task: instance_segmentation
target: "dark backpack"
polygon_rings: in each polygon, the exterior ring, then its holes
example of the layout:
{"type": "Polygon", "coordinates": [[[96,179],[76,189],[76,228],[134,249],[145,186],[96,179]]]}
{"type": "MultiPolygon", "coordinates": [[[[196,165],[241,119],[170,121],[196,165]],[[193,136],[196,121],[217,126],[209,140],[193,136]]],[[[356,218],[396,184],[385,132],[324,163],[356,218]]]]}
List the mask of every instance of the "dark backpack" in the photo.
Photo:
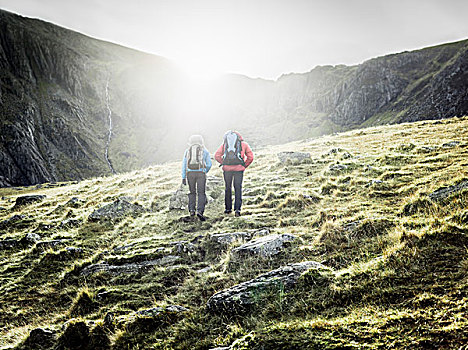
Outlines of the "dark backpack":
{"type": "Polygon", "coordinates": [[[241,165],[245,166],[245,163],[241,155],[242,146],[241,141],[237,133],[230,131],[232,132],[227,132],[224,136],[224,150],[223,161],[222,165],[241,165]]]}
{"type": "Polygon", "coordinates": [[[203,154],[204,156],[204,148],[203,146],[198,144],[194,144],[188,148],[187,161],[187,165],[188,169],[193,170],[200,170],[204,168],[205,168],[204,159],[203,154]]]}

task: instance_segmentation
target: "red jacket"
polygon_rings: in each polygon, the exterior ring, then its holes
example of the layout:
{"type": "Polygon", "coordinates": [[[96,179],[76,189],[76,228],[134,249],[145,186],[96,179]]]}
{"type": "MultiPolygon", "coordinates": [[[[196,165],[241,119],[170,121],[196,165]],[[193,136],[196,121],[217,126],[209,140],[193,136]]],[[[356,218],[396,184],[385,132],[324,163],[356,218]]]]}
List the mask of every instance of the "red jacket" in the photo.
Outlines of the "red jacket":
{"type": "MultiPolygon", "coordinates": [[[[245,163],[245,168],[242,164],[236,165],[223,165],[223,171],[243,171],[253,162],[254,156],[252,151],[248,144],[244,142],[242,137],[239,133],[238,135],[241,141],[241,156],[245,163]]],[[[215,154],[216,161],[222,164],[223,160],[224,150],[224,142],[218,149],[215,154]]]]}

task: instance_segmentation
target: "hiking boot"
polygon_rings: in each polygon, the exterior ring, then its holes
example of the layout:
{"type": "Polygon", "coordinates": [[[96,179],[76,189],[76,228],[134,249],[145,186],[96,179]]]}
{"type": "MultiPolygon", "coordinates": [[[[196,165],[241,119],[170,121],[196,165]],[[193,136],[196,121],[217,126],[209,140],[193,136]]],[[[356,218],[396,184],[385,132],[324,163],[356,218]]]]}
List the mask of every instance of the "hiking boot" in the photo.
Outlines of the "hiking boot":
{"type": "Polygon", "coordinates": [[[241,215],[240,211],[236,211],[235,213],[235,217],[240,217],[241,215]]]}
{"type": "Polygon", "coordinates": [[[231,210],[225,210],[224,212],[225,214],[229,214],[233,211],[231,210]]]}
{"type": "Polygon", "coordinates": [[[193,216],[191,217],[195,216],[195,211],[190,211],[190,216],[193,216]]]}
{"type": "Polygon", "coordinates": [[[204,214],[199,212],[198,211],[197,216],[200,220],[201,221],[206,221],[206,217],[203,215],[204,214]]]}

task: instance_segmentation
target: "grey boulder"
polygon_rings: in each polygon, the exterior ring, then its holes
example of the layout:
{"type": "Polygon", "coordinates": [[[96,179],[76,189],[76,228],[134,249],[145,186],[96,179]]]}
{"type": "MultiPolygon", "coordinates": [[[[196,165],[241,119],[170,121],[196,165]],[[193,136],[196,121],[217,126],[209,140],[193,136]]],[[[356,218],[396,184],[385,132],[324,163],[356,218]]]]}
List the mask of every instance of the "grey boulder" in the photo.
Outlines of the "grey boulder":
{"type": "Polygon", "coordinates": [[[311,270],[315,270],[315,274],[311,274],[311,278],[318,279],[328,279],[331,271],[329,268],[317,262],[311,261],[304,262],[287,265],[261,275],[251,280],[239,284],[219,292],[210,297],[207,303],[208,310],[215,313],[222,312],[242,311],[254,304],[264,295],[270,292],[281,290],[285,292],[289,291],[296,286],[300,277],[311,270]]]}
{"type": "Polygon", "coordinates": [[[466,188],[468,188],[468,180],[464,180],[454,185],[440,188],[429,195],[429,198],[434,201],[442,200],[447,198],[454,193],[461,191],[466,188]]]}
{"type": "Polygon", "coordinates": [[[276,255],[282,251],[288,243],[294,241],[297,237],[291,234],[276,234],[272,235],[266,236],[250,241],[236,248],[231,251],[231,255],[235,258],[239,259],[240,258],[251,256],[270,257],[276,255]]]}
{"type": "Polygon", "coordinates": [[[298,152],[286,151],[288,152],[281,152],[277,154],[277,156],[281,163],[285,163],[289,161],[292,162],[303,162],[303,161],[311,159],[311,157],[310,153],[298,152]]]}
{"type": "Polygon", "coordinates": [[[124,200],[118,199],[112,203],[104,206],[96,210],[91,214],[89,215],[88,220],[93,222],[100,221],[116,221],[122,219],[127,216],[136,216],[141,214],[146,211],[143,207],[137,204],[133,204],[124,200]]]}

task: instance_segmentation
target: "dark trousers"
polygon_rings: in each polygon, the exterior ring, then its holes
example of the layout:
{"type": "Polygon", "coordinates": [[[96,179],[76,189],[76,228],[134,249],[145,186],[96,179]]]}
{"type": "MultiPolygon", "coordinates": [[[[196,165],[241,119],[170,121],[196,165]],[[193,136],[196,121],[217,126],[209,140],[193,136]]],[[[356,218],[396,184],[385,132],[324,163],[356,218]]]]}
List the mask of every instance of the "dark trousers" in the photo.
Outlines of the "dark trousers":
{"type": "Polygon", "coordinates": [[[224,171],[225,191],[225,208],[228,212],[232,210],[232,183],[234,183],[235,198],[234,209],[236,211],[240,211],[242,202],[242,191],[243,171],[224,171]]]}
{"type": "Polygon", "coordinates": [[[198,195],[197,208],[197,212],[203,214],[205,209],[206,199],[206,195],[205,191],[206,185],[206,174],[201,171],[187,171],[187,177],[189,189],[190,192],[188,196],[189,199],[188,208],[190,212],[195,212],[195,204],[197,195],[198,195]]]}

